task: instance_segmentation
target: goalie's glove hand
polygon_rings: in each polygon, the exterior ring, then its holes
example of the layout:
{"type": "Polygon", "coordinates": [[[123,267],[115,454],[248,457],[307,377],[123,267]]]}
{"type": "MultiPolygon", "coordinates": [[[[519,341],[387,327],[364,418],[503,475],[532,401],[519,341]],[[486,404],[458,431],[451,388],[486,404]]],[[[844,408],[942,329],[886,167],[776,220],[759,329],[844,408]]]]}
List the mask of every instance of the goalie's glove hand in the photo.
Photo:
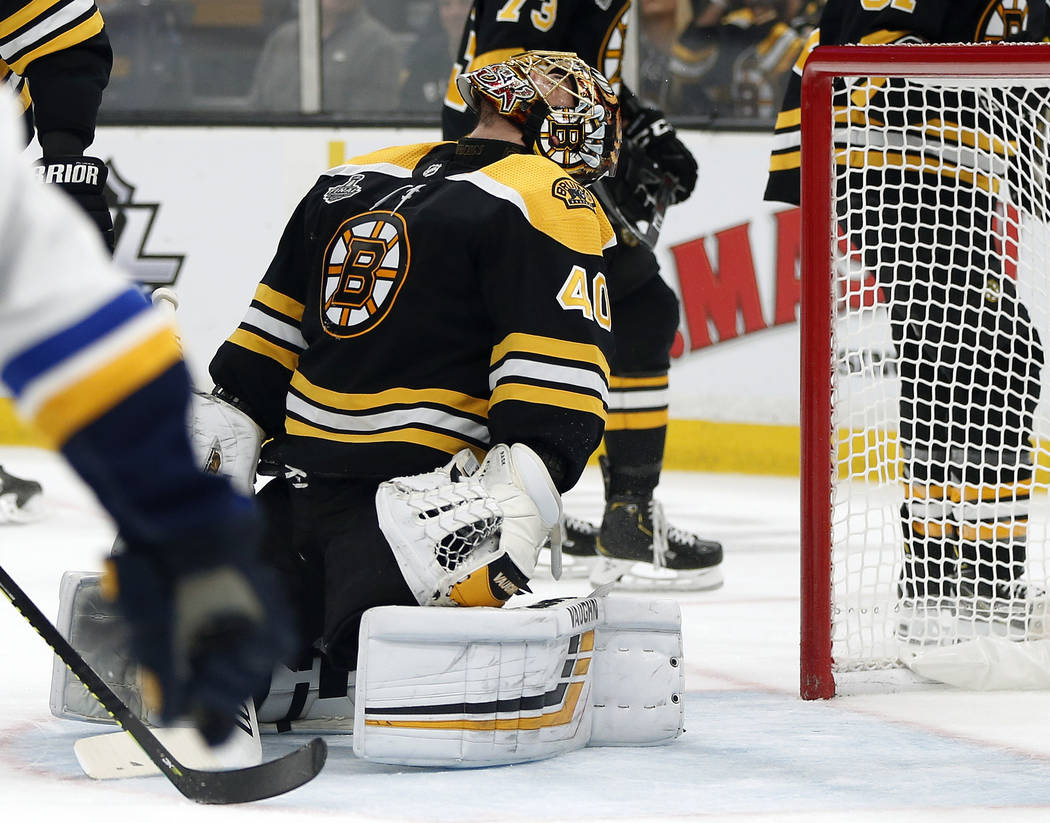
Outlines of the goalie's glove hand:
{"type": "Polygon", "coordinates": [[[675,182],[671,203],[678,203],[687,199],[695,189],[698,173],[698,166],[691,152],[678,137],[675,129],[658,109],[640,108],[623,129],[625,140],[641,149],[659,170],[673,177],[675,182]]]}
{"type": "Polygon", "coordinates": [[[208,560],[195,566],[183,567],[178,545],[167,546],[163,552],[128,551],[108,559],[103,591],[115,600],[130,629],[131,652],[143,669],[143,703],[166,723],[188,716],[210,745],[222,743],[232,731],[238,708],[249,698],[265,689],[275,664],[292,652],[293,639],[289,617],[275,581],[254,557],[257,527],[254,518],[245,518],[233,533],[225,526],[217,535],[197,535],[192,556],[208,560]]]}
{"type": "Polygon", "coordinates": [[[105,188],[108,177],[108,168],[100,159],[88,156],[72,155],[43,156],[37,163],[37,175],[42,181],[56,184],[75,200],[96,225],[110,253],[114,251],[115,245],[113,221],[104,197],[105,188]]]}

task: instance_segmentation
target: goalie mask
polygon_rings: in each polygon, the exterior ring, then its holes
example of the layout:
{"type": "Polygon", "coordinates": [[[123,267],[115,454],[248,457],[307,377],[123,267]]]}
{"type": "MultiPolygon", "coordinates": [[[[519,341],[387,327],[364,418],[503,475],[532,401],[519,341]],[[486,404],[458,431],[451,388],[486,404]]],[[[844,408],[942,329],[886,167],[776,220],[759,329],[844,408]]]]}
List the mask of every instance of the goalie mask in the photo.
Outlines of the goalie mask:
{"type": "Polygon", "coordinates": [[[478,112],[486,99],[498,113],[519,125],[527,148],[561,166],[575,180],[585,185],[615,171],[621,140],[619,101],[607,79],[571,52],[530,51],[458,76],[457,83],[460,93],[473,111],[478,112]]]}

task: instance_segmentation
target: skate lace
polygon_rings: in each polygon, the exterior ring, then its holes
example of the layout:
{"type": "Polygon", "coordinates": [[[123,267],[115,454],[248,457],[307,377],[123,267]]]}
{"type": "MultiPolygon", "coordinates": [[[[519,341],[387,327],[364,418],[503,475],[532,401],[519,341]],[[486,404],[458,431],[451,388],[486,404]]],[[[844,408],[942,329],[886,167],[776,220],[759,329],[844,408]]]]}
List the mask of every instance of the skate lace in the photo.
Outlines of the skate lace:
{"type": "Polygon", "coordinates": [[[592,536],[597,535],[599,531],[598,527],[589,521],[578,518],[571,515],[565,514],[562,521],[564,532],[574,531],[585,535],[592,536]]]}

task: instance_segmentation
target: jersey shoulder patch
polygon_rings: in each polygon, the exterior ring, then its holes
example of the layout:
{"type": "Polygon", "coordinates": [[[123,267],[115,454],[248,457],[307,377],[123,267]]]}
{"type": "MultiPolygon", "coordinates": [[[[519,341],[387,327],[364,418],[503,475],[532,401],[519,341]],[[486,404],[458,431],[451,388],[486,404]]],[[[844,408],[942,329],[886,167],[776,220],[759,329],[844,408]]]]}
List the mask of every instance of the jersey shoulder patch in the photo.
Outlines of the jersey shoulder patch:
{"type": "Polygon", "coordinates": [[[514,193],[520,200],[525,213],[533,227],[563,244],[581,253],[601,255],[602,251],[613,243],[614,233],[604,213],[598,206],[591,192],[565,174],[564,170],[548,159],[537,155],[514,154],[486,167],[481,171],[495,182],[514,193]]]}

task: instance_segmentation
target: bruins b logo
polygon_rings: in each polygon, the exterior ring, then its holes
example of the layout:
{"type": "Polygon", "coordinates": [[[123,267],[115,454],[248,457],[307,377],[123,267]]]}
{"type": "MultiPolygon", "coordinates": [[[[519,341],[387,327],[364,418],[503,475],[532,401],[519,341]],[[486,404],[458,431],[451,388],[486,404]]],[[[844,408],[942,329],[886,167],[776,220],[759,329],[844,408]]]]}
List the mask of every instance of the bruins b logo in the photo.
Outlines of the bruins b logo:
{"type": "Polygon", "coordinates": [[[410,254],[406,227],[402,217],[394,212],[378,211],[365,213],[346,220],[340,225],[325,250],[321,310],[321,322],[327,333],[340,338],[356,337],[373,329],[383,320],[393,306],[408,271],[410,254]]]}
{"type": "Polygon", "coordinates": [[[979,42],[1001,42],[1009,38],[1018,36],[1026,30],[1029,15],[1028,0],[994,0],[988,4],[979,24],[975,39],[979,42]]]}

